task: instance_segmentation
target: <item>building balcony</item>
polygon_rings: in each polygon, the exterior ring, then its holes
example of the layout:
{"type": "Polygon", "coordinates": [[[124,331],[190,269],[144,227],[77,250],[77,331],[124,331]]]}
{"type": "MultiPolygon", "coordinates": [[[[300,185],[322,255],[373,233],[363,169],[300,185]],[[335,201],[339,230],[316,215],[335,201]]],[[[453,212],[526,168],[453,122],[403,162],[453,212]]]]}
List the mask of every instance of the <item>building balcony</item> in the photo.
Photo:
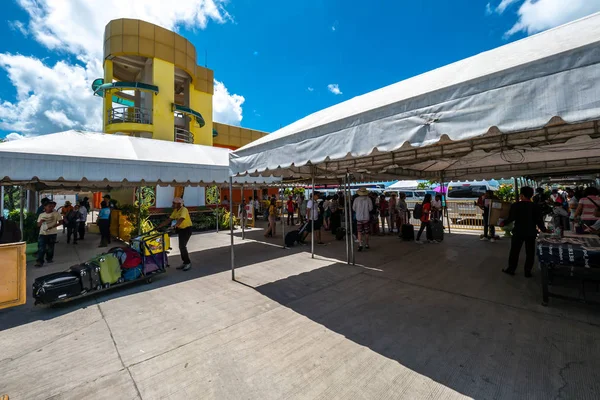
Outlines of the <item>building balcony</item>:
{"type": "Polygon", "coordinates": [[[182,128],[176,127],[175,126],[174,133],[174,141],[176,142],[192,144],[194,143],[194,137],[193,133],[189,131],[182,128]]]}
{"type": "Polygon", "coordinates": [[[107,111],[107,124],[129,123],[140,124],[152,124],[152,110],[139,107],[115,107],[107,111]]]}

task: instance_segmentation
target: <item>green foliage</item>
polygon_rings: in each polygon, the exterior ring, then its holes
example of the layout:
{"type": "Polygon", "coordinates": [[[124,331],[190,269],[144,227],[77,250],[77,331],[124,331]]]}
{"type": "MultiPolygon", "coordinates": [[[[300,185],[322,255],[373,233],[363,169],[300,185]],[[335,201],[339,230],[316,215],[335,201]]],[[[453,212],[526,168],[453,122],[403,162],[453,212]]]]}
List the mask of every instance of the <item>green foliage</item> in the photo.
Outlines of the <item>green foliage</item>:
{"type": "MultiPolygon", "coordinates": [[[[22,236],[22,240],[28,243],[35,243],[38,239],[39,229],[37,226],[37,218],[35,213],[28,212],[24,212],[24,219],[22,236]]],[[[20,214],[19,210],[13,210],[9,212],[8,219],[18,224],[20,223],[20,214]]]]}
{"type": "Polygon", "coordinates": [[[206,204],[211,205],[215,205],[220,203],[219,194],[219,190],[217,186],[216,185],[214,186],[206,187],[205,195],[206,197],[206,204]]]}
{"type": "Polygon", "coordinates": [[[515,200],[515,193],[513,185],[509,184],[504,184],[500,185],[499,190],[495,193],[498,198],[503,201],[510,202],[514,202],[515,200]]]}
{"type": "Polygon", "coordinates": [[[417,189],[422,189],[420,190],[426,189],[430,189],[432,185],[433,185],[437,182],[433,181],[427,181],[423,182],[419,182],[417,186],[417,189]]]}

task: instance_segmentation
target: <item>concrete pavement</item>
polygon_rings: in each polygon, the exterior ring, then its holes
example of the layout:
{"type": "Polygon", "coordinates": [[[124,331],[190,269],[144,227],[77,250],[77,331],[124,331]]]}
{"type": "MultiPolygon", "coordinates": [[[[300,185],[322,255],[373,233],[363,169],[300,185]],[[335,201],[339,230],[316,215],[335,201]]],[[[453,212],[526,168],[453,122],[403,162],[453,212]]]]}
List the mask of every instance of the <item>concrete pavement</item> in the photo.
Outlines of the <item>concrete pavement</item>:
{"type": "MultiPolygon", "coordinates": [[[[497,399],[534,398],[595,399],[600,391],[600,313],[597,308],[552,299],[550,307],[542,307],[538,277],[528,281],[521,276],[509,277],[499,272],[506,262],[508,242],[481,243],[476,235],[448,234],[443,244],[419,246],[390,237],[373,238],[371,251],[357,254],[357,266],[345,265],[345,243],[327,239],[328,246],[317,246],[317,257],[311,260],[308,246],[281,250],[281,238],[263,242],[262,231],[251,231],[243,243],[236,232],[237,282],[230,280],[228,233],[194,234],[189,245],[194,268],[187,273],[173,269],[150,284],[138,284],[52,308],[34,307],[30,296],[26,305],[0,312],[0,394],[7,393],[14,399],[339,399],[462,398],[497,399]]],[[[59,245],[55,265],[38,271],[28,267],[29,279],[85,260],[98,252],[89,240],[68,251],[64,242],[59,245]]],[[[179,263],[176,249],[171,256],[173,267],[179,263]]]]}

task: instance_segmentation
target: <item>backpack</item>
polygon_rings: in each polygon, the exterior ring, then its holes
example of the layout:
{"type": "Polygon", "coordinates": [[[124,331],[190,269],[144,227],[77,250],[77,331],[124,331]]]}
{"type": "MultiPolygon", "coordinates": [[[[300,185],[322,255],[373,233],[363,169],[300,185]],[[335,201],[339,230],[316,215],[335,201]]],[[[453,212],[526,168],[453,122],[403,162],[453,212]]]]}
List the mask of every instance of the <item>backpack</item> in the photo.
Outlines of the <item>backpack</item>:
{"type": "Polygon", "coordinates": [[[413,216],[415,219],[419,219],[422,217],[423,213],[423,208],[422,204],[418,203],[417,203],[414,208],[413,212],[413,216]]]}

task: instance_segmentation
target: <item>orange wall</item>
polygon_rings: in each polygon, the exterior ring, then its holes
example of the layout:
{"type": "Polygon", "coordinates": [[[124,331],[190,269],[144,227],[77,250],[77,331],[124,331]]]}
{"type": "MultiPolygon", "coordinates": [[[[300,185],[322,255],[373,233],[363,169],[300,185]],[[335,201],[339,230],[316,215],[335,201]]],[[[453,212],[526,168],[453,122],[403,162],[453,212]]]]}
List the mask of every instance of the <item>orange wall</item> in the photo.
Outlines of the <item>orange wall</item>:
{"type": "MultiPolygon", "coordinates": [[[[237,188],[237,189],[233,188],[233,202],[238,205],[241,201],[241,189],[237,188]]],[[[250,196],[254,197],[254,190],[250,189],[244,189],[244,198],[247,202],[250,196]]],[[[221,189],[221,199],[222,201],[226,195],[230,203],[232,199],[229,193],[229,189],[221,189]]],[[[277,196],[278,192],[278,188],[269,188],[268,191],[269,196],[273,195],[277,196]]],[[[257,197],[262,201],[262,189],[256,189],[257,197]]]]}

